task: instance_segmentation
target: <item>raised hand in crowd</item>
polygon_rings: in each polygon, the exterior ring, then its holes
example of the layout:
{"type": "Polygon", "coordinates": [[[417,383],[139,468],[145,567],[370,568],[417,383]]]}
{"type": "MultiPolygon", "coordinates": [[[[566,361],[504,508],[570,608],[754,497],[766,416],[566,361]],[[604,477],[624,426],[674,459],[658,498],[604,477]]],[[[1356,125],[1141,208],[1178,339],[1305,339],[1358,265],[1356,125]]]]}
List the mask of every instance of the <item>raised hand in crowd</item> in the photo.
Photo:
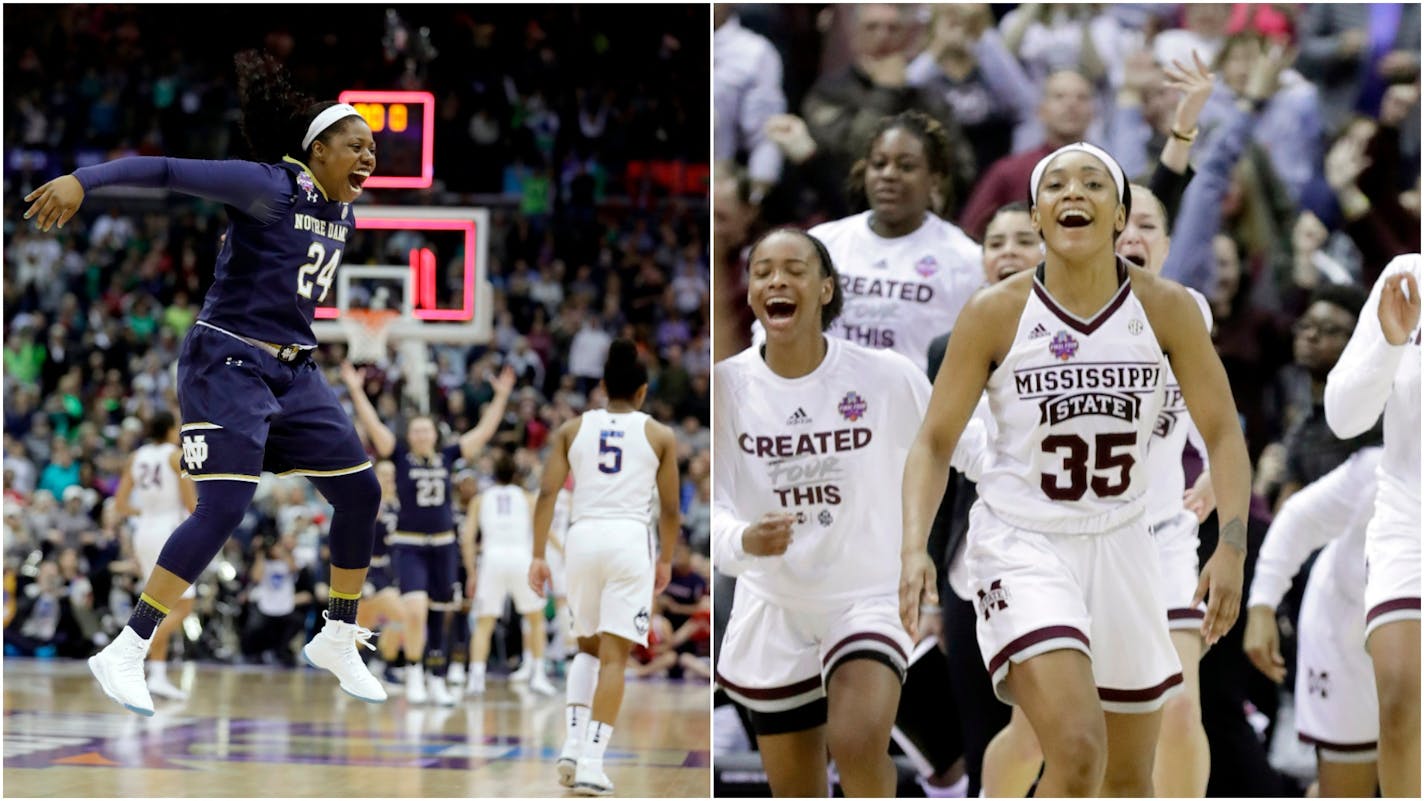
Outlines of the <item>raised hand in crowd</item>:
{"type": "Polygon", "coordinates": [[[782,150],[787,159],[796,164],[803,164],[816,154],[817,146],[804,121],[798,116],[791,114],[777,114],[768,119],[764,129],[768,138],[782,150]]]}

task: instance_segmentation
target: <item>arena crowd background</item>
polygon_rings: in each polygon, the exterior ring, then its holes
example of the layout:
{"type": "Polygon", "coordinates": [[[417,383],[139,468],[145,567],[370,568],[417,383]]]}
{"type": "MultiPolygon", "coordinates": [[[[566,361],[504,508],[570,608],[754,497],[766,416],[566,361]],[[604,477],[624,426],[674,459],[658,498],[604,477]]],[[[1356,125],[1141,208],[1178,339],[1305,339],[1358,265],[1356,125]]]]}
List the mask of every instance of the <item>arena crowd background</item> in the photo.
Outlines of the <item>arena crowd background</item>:
{"type": "MultiPolygon", "coordinates": [[[[171,365],[202,304],[226,220],[216,204],[144,192],[93,198],[64,229],[41,235],[22,221],[22,198],[37,185],[80,166],[132,154],[214,159],[247,157],[238,125],[233,54],[262,47],[286,62],[299,89],[322,99],[348,89],[425,90],[436,95],[435,184],[428,190],[370,190],[362,203],[490,208],[489,277],[494,289],[493,338],[487,346],[432,346],[431,406],[445,440],[474,426],[500,364],[514,364],[520,379],[494,443],[516,454],[524,486],[537,491],[544,444],[550,430],[587,407],[611,337],[631,336],[643,351],[651,376],[648,410],[679,431],[686,538],[696,553],[707,556],[710,336],[708,300],[708,111],[705,96],[685,89],[705,85],[709,58],[706,8],[652,5],[631,16],[611,7],[363,6],[321,14],[321,26],[291,23],[284,7],[234,6],[213,26],[212,11],[180,6],[5,6],[5,26],[25,32],[22,46],[6,46],[4,160],[4,522],[6,655],[87,657],[117,632],[128,616],[139,577],[111,498],[127,455],[138,445],[155,410],[177,410],[171,365]]],[[[264,654],[242,646],[256,603],[246,576],[256,550],[292,558],[300,570],[290,591],[300,629],[319,624],[324,601],[324,537],[329,508],[304,481],[268,476],[242,526],[202,580],[197,619],[183,648],[186,658],[293,662],[290,640],[264,654]]],[[[398,437],[410,412],[392,342],[390,365],[368,372],[368,392],[398,437]]],[[[458,467],[459,508],[492,480],[492,457],[458,467]]],[[[342,345],[329,345],[318,356],[336,390],[342,345]]]]}
{"type": "MultiPolygon", "coordinates": [[[[1054,147],[1084,138],[1104,146],[1143,184],[1168,136],[1179,94],[1167,86],[1161,68],[1198,52],[1217,77],[1191,154],[1195,175],[1226,187],[1207,224],[1211,251],[1193,285],[1211,301],[1216,348],[1227,369],[1253,461],[1252,559],[1283,497],[1319,477],[1373,435],[1343,443],[1330,435],[1311,378],[1321,387],[1352,329],[1296,323],[1317,299],[1349,322],[1389,259],[1420,247],[1420,6],[1366,4],[1033,4],[790,5],[720,3],[714,8],[715,159],[713,255],[717,297],[716,359],[727,358],[747,346],[751,318],[745,302],[745,249],[761,232],[783,223],[806,227],[861,211],[867,203],[846,190],[851,164],[864,156],[879,118],[917,108],[948,127],[954,159],[940,214],[980,242],[988,216],[998,205],[1025,200],[1031,166],[1054,147]],[[1250,76],[1277,45],[1292,58],[1263,108],[1248,147],[1209,164],[1205,154],[1220,152],[1213,133],[1250,76]],[[1062,69],[1079,77],[1049,82],[1062,69]]],[[[1210,796],[1299,796],[1314,775],[1314,755],[1296,740],[1289,721],[1294,671],[1279,689],[1253,668],[1241,650],[1245,609],[1237,625],[1201,663],[1204,721],[1211,746],[1210,796]]],[[[963,794],[963,750],[952,708],[934,715],[944,741],[927,748],[935,776],[910,777],[900,791],[963,794]]],[[[756,761],[727,758],[750,747],[731,708],[719,708],[715,723],[719,794],[758,794],[756,761]]],[[[1291,625],[1310,563],[1282,608],[1283,653],[1292,659],[1291,625]]],[[[732,581],[717,578],[718,629],[729,613],[732,581]]],[[[1214,516],[1201,527],[1203,562],[1216,540],[1214,516]]],[[[915,696],[909,684],[900,710],[939,699],[915,696]]]]}

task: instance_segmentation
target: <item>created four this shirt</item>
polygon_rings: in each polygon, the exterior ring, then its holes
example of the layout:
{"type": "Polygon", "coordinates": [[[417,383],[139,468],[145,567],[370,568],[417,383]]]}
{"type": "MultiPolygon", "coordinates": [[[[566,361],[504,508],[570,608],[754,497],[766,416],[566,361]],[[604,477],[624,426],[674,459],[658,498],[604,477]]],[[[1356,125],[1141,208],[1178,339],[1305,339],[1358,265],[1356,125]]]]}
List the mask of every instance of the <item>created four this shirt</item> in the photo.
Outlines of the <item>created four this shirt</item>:
{"type": "Polygon", "coordinates": [[[917,231],[901,237],[885,238],[870,230],[871,211],[816,226],[808,232],[824,243],[838,271],[845,298],[844,311],[826,333],[869,347],[893,350],[909,358],[915,365],[925,365],[932,339],[952,329],[958,315],[974,292],[983,284],[982,248],[956,226],[930,213],[917,231]]]}

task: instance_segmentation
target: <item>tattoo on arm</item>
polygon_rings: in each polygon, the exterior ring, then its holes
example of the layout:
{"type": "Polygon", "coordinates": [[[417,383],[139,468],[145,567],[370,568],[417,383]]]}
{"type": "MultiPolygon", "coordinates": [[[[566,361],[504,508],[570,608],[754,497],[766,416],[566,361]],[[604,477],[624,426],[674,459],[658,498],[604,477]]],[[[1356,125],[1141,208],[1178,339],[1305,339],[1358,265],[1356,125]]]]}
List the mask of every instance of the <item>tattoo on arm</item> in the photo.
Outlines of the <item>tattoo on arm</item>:
{"type": "Polygon", "coordinates": [[[1236,548],[1244,554],[1247,550],[1247,530],[1243,521],[1239,518],[1234,518],[1221,527],[1219,536],[1221,541],[1236,548]]]}

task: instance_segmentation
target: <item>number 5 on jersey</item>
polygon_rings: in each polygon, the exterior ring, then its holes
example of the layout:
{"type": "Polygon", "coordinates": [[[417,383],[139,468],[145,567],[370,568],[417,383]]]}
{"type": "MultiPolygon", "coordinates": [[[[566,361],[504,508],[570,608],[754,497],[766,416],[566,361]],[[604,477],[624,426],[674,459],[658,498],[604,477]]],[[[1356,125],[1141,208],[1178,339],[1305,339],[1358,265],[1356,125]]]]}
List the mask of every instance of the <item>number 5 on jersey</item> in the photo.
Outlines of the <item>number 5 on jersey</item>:
{"type": "Polygon", "coordinates": [[[329,260],[323,264],[326,254],[325,248],[320,242],[312,242],[307,253],[310,261],[300,266],[297,281],[297,290],[300,295],[309,299],[313,298],[314,287],[321,286],[321,294],[314,299],[322,303],[327,296],[342,255],[342,249],[334,249],[329,260]]]}
{"type": "Polygon", "coordinates": [[[610,438],[619,438],[623,437],[623,432],[612,430],[600,431],[598,469],[604,474],[615,474],[621,471],[622,464],[622,447],[608,443],[610,438]]]}

